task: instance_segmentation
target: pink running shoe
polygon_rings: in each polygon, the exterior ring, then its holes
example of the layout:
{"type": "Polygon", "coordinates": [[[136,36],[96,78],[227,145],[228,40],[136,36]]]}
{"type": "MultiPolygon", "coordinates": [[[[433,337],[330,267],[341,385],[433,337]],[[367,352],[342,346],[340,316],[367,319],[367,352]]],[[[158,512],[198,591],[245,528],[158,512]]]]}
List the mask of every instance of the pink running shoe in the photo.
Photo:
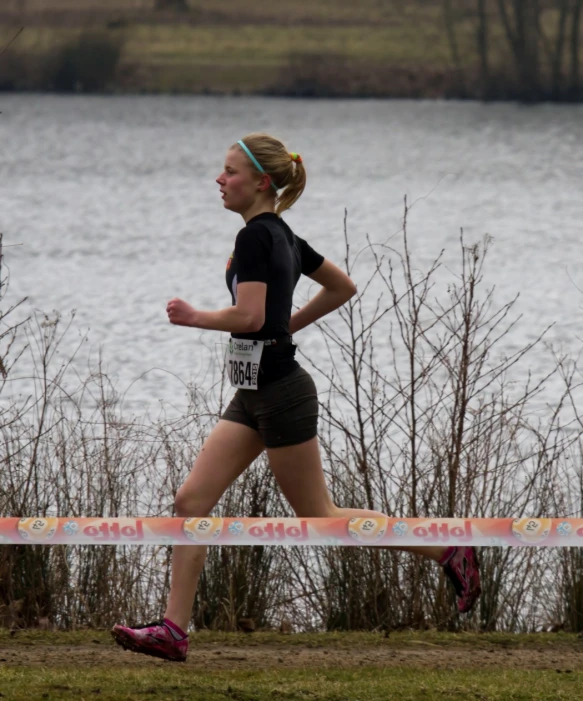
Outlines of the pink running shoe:
{"type": "Polygon", "coordinates": [[[164,619],[143,625],[133,627],[128,627],[116,624],[111,631],[114,640],[125,649],[172,661],[185,661],[188,649],[188,635],[168,619],[164,619]]]}
{"type": "Polygon", "coordinates": [[[458,598],[458,609],[460,613],[470,612],[481,593],[479,567],[475,547],[451,546],[445,553],[440,561],[445,573],[452,583],[458,598]]]}

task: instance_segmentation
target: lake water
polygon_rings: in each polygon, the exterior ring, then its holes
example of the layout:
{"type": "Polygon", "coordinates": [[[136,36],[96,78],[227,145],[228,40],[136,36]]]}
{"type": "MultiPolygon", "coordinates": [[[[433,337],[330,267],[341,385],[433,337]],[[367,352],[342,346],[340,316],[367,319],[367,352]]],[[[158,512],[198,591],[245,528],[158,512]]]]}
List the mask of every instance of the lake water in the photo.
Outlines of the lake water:
{"type": "MultiPolygon", "coordinates": [[[[500,352],[512,353],[554,322],[548,341],[575,357],[582,347],[583,261],[583,106],[540,106],[417,101],[345,101],[196,97],[67,97],[36,95],[3,95],[0,99],[0,229],[4,234],[5,271],[10,271],[9,303],[28,295],[28,302],[12,317],[16,321],[32,310],[78,312],[61,357],[87,329],[89,341],[78,358],[81,373],[101,348],[106,369],[126,395],[124,407],[136,412],[170,401],[180,412],[186,404],[184,384],[192,380],[209,389],[213,381],[212,356],[224,338],[218,333],[171,327],[165,315],[166,300],[178,295],[200,308],[217,309],[230,303],[223,272],[242,219],[223,209],[215,178],[220,174],[226,148],[250,131],[269,130],[302,155],[310,178],[304,196],[286,217],[293,229],[331,260],[341,264],[344,255],[343,218],[347,208],[352,253],[365,248],[366,239],[399,247],[404,195],[412,205],[407,231],[416,266],[423,271],[444,248],[444,263],[433,295],[441,298],[459,270],[459,236],[462,226],[469,244],[488,233],[495,239],[485,267],[485,288],[495,284],[495,304],[502,305],[520,292],[515,312],[523,317],[501,343],[500,352]]],[[[542,375],[550,366],[549,353],[541,346],[512,371],[519,377],[542,375]]],[[[328,361],[319,331],[307,329],[296,337],[302,348],[324,367],[328,361]]],[[[363,253],[353,275],[361,286],[372,270],[371,256],[363,253]]],[[[298,289],[297,303],[313,292],[304,279],[298,289]]],[[[558,386],[551,384],[541,401],[552,401],[558,386]]],[[[28,379],[13,383],[13,391],[26,391],[28,379]]],[[[30,369],[23,359],[16,376],[26,376],[30,369]]],[[[379,288],[369,294],[371,305],[379,288]]]]}

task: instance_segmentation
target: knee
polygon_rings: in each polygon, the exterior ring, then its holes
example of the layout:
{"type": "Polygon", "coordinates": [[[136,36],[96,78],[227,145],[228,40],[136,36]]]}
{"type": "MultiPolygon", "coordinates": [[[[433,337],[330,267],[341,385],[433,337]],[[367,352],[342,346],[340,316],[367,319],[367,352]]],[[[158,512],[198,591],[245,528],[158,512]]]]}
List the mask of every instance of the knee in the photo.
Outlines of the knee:
{"type": "Polygon", "coordinates": [[[202,503],[193,493],[182,487],[178,489],[178,490],[175,496],[174,503],[174,509],[177,516],[186,517],[201,517],[208,516],[213,507],[202,503]]]}
{"type": "Polygon", "coordinates": [[[328,508],[328,512],[326,515],[327,518],[339,518],[343,516],[343,510],[332,502],[331,502],[328,508]]]}

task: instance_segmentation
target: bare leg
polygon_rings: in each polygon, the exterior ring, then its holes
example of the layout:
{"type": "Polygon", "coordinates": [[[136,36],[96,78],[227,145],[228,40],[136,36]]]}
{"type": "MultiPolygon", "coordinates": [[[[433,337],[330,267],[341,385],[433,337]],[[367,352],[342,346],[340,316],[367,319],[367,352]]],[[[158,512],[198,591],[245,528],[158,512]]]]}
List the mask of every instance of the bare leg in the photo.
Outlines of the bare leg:
{"type": "MultiPolygon", "coordinates": [[[[267,449],[270,466],[281,489],[297,516],[304,517],[375,517],[386,516],[380,512],[372,510],[337,507],[332,500],[326,484],[321,462],[318,439],[314,438],[309,441],[293,446],[267,449]]],[[[389,549],[407,551],[439,561],[447,548],[432,546],[417,546],[411,547],[385,546],[389,549]]]]}
{"type": "MultiPolygon", "coordinates": [[[[178,516],[189,517],[201,517],[209,515],[227,488],[258,456],[263,450],[264,446],[258,433],[249,427],[230,421],[220,420],[206,440],[189,475],[176,494],[175,507],[178,516]]],[[[207,550],[206,546],[192,546],[186,545],[173,547],[171,586],[165,616],[185,631],[188,627],[199,578],[205,562],[207,550]]]]}

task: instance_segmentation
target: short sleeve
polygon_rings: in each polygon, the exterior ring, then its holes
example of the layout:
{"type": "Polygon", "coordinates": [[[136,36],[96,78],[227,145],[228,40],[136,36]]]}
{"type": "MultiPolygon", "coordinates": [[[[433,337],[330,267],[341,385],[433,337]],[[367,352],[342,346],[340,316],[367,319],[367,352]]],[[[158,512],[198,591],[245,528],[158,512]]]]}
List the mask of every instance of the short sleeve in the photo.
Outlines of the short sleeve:
{"type": "Polygon", "coordinates": [[[260,224],[252,223],[242,229],[236,237],[234,255],[237,268],[237,282],[268,282],[268,265],[270,260],[273,244],[270,232],[260,224]]]}
{"type": "Polygon", "coordinates": [[[299,237],[296,237],[299,243],[302,267],[301,271],[303,275],[310,275],[318,269],[322,264],[324,260],[324,256],[315,251],[307,242],[299,237]]]}

